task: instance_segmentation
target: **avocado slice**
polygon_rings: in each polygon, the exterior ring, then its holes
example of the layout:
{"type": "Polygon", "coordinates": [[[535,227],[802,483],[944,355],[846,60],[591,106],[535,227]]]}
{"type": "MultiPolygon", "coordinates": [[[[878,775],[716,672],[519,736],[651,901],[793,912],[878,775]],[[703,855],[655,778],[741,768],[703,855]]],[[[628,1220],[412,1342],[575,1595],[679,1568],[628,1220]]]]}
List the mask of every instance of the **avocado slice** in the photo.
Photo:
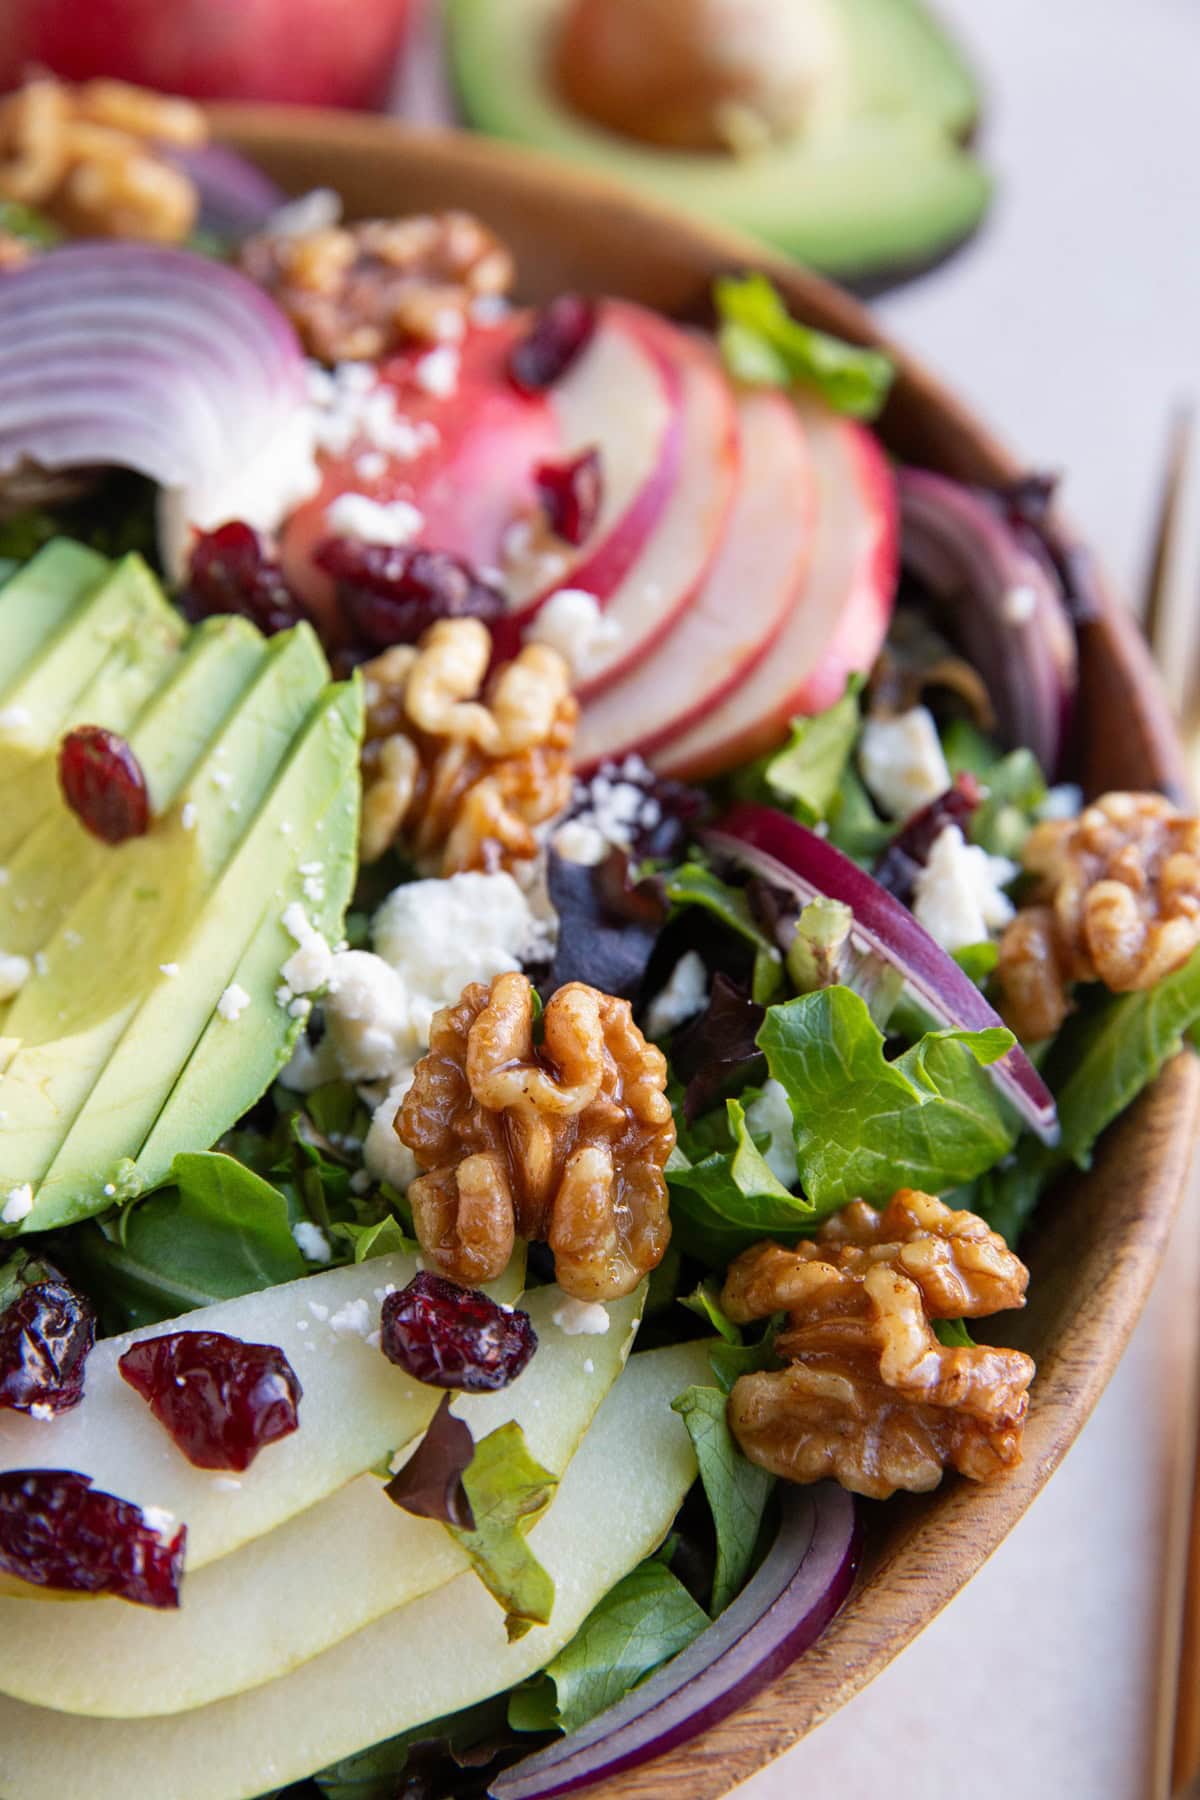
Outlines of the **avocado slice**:
{"type": "MultiPolygon", "coordinates": [[[[176,1153],[208,1147],[262,1094],[282,1065],[302,1025],[274,1000],[282,966],[295,948],[280,919],[290,901],[300,900],[316,928],[337,937],[354,879],[358,807],[358,757],[362,723],[361,688],[356,682],[328,688],[311,713],[232,860],[192,915],[190,933],[175,944],[178,975],[143,983],[141,1003],[122,1010],[120,1042],[109,1036],[110,1054],[102,1071],[95,1071],[52,1157],[30,1162],[27,1136],[21,1137],[21,1166],[13,1180],[42,1180],[24,1230],[53,1228],[74,1222],[167,1179],[176,1153]],[[248,996],[241,1016],[228,1020],[216,1010],[222,995],[235,982],[248,996]],[[321,862],[321,899],[305,896],[315,862],[321,862]]],[[[11,1159],[7,1143],[0,1146],[1,1188],[11,1159]]],[[[290,635],[319,656],[305,627],[290,635]]],[[[0,1107],[16,1065],[0,1081],[0,1107]]],[[[19,1032],[15,1009],[6,1029],[19,1032]]]]}
{"type": "Polygon", "coordinates": [[[11,703],[6,689],[111,567],[106,559],[82,545],[61,538],[46,546],[26,564],[6,577],[0,590],[0,708],[11,703]]]}
{"type": "Polygon", "coordinates": [[[549,49],[566,0],[448,0],[448,45],[461,106],[468,121],[483,131],[558,154],[643,187],[670,204],[741,229],[830,274],[849,278],[929,262],[973,229],[990,199],[990,179],[958,139],[972,126],[979,106],[971,70],[917,0],[834,0],[833,13],[843,36],[844,91],[803,134],[742,156],[666,151],[608,131],[568,106],[554,86],[549,49]]]}
{"type": "Polygon", "coordinates": [[[246,824],[225,793],[224,736],[219,729],[263,663],[266,645],[254,628],[238,618],[209,620],[194,632],[186,654],[129,737],[150,789],[154,824],[146,834],[115,847],[96,842],[61,801],[13,859],[8,889],[15,901],[56,920],[32,975],[11,1005],[3,1030],[20,1045],[0,1077],[0,1111],[6,1118],[0,1145],[0,1190],[40,1180],[145,989],[167,966],[246,824]],[[173,804],[188,776],[195,823],[173,804]]]}
{"type": "MultiPolygon", "coordinates": [[[[124,596],[125,610],[120,627],[109,636],[110,648],[83,689],[70,697],[76,674],[64,671],[63,688],[30,719],[29,726],[0,748],[0,855],[8,855],[53,807],[57,790],[57,743],[62,731],[86,722],[124,733],[174,662],[187,631],[184,620],[167,601],[139,557],[124,558],[104,579],[124,596]]],[[[5,926],[0,923],[0,943],[10,952],[27,948],[5,936],[5,926]]],[[[87,634],[79,645],[81,656],[94,656],[94,645],[87,634]]],[[[26,911],[25,924],[32,929],[38,922],[26,911]]]]}

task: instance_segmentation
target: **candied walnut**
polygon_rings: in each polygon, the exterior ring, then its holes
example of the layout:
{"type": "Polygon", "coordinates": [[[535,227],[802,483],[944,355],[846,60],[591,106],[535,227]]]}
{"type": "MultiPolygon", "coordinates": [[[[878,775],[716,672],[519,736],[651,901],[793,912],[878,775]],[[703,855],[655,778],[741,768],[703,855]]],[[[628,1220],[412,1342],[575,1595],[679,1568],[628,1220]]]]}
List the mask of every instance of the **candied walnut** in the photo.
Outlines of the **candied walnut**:
{"type": "Polygon", "coordinates": [[[535,827],[562,812],[571,794],[571,750],[578,713],[564,660],[548,646],[531,644],[488,677],[492,637],[480,619],[441,619],[424,633],[417,646],[396,646],[363,666],[367,698],[361,855],[372,862],[399,839],[422,870],[445,875],[468,869],[510,867],[537,854],[535,827]]]}
{"type": "Polygon", "coordinates": [[[38,208],[71,233],[178,242],[191,231],[199,207],[192,179],[160,153],[162,144],[189,147],[205,143],[208,131],[202,110],[186,100],[168,98],[118,81],[93,81],[76,88],[40,76],[0,102],[0,197],[38,208]]]}
{"type": "Polygon", "coordinates": [[[1028,1271],[975,1214],[952,1210],[927,1194],[901,1189],[882,1213],[857,1202],[825,1224],[817,1238],[789,1250],[768,1241],[743,1252],[729,1270],[721,1302],[731,1318],[744,1322],[783,1310],[789,1316],[774,1345],[787,1367],[739,1377],[730,1396],[729,1424],[746,1457],[788,1479],[805,1483],[831,1476],[851,1490],[882,1499],[899,1489],[924,1491],[937,1485],[946,1466],[982,1482],[1020,1461],[1022,1428],[1035,1365],[1022,1352],[980,1345],[945,1347],[931,1330],[931,1319],[984,1315],[1023,1304],[1028,1271]]]}
{"type": "Polygon", "coordinates": [[[24,266],[34,258],[35,247],[31,242],[4,231],[0,231],[0,273],[24,266]]]}
{"type": "Polygon", "coordinates": [[[576,981],[559,989],[545,1008],[543,1042],[534,1046],[532,988],[526,976],[513,972],[467,988],[458,1004],[435,1015],[429,1054],[421,1060],[397,1120],[396,1131],[425,1171],[407,1190],[422,1251],[438,1272],[471,1287],[497,1277],[508,1263],[516,1236],[548,1242],[563,1291],[584,1301],[609,1300],[627,1293],[663,1258],[670,1236],[664,1166],[675,1143],[665,1059],[636,1027],[629,1004],[576,981]]]}
{"type": "Polygon", "coordinates": [[[294,234],[259,234],[242,247],[242,266],[287,312],[310,353],[322,361],[376,360],[410,341],[454,341],[464,334],[469,307],[476,300],[506,295],[513,282],[513,260],[498,238],[469,213],[450,211],[395,220],[374,220],[294,234]]]}
{"type": "Polygon", "coordinates": [[[1183,814],[1160,795],[1111,792],[1085,809],[1077,820],[1040,822],[1026,841],[1022,862],[1037,884],[1000,941],[998,968],[1006,1018],[1023,1039],[1036,1042],[1057,1030],[1070,1010],[1069,989],[1077,981],[1099,981],[1119,993],[1150,988],[1182,965],[1200,943],[1200,820],[1183,814]]]}

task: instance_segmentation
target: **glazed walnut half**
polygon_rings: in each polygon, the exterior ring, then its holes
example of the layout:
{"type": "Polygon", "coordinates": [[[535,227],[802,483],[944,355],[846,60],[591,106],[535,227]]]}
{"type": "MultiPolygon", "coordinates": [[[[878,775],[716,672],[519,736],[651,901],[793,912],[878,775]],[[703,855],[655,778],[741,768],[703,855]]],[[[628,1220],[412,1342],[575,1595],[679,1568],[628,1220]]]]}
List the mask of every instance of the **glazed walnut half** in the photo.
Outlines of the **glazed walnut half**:
{"type": "Polygon", "coordinates": [[[242,265],[252,278],[268,290],[291,319],[309,353],[321,361],[377,360],[405,343],[455,341],[463,336],[472,304],[505,296],[512,285],[514,270],[510,253],[482,223],[466,212],[452,212],[324,227],[309,232],[262,234],[247,241],[242,250],[242,265]]]}
{"type": "Polygon", "coordinates": [[[1182,965],[1200,943],[1200,820],[1182,814],[1160,795],[1116,792],[1086,807],[1077,820],[1040,822],[1029,835],[1023,853],[1024,868],[1038,879],[1035,890],[1007,929],[1000,945],[998,969],[1007,1020],[1024,1040],[1037,1041],[1054,1034],[1069,1012],[1069,988],[1078,981],[1101,981],[1114,993],[1150,988],[1182,965]]]}
{"type": "Polygon", "coordinates": [[[537,854],[534,827],[560,814],[572,793],[571,751],[578,712],[565,662],[551,647],[532,643],[488,678],[492,642],[486,626],[472,617],[435,622],[415,646],[395,646],[363,667],[367,698],[361,850],[364,862],[375,860],[399,840],[424,872],[446,875],[469,869],[506,869],[537,854]]]}
{"type": "Polygon", "coordinates": [[[912,1190],[900,1190],[882,1213],[858,1201],[826,1223],[817,1238],[789,1250],[768,1241],[743,1252],[728,1272],[721,1303],[731,1318],[742,1323],[785,1310],[789,1320],[774,1342],[785,1368],[741,1376],[731,1392],[728,1422],[747,1458],[790,1480],[804,1483],[832,1477],[854,1492],[882,1499],[899,1490],[924,1491],[937,1486],[947,1465],[980,1482],[1018,1463],[1033,1362],[1021,1352],[978,1345],[945,1347],[931,1329],[931,1320],[981,1316],[1023,1304],[1028,1271],[979,1217],[912,1190]]]}
{"type": "Polygon", "coordinates": [[[425,1172],[407,1190],[425,1259],[440,1273],[472,1287],[499,1276],[509,1261],[516,1236],[546,1241],[554,1255],[557,1279],[566,1293],[583,1301],[605,1301],[627,1293],[662,1260],[670,1237],[664,1166],[675,1143],[664,1056],[636,1027],[629,1004],[576,981],[558,989],[545,1008],[543,1042],[534,1045],[532,987],[524,974],[512,973],[466,988],[459,1002],[434,1016],[429,1054],[421,1060],[395,1126],[425,1172]]]}

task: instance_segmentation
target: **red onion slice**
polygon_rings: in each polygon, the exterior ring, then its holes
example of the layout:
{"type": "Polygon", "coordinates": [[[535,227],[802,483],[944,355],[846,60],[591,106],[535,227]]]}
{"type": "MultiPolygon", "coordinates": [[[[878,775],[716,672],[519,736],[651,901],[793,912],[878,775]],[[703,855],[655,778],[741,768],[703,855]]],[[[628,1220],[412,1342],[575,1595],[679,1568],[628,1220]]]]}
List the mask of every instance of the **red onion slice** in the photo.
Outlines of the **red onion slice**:
{"type": "Polygon", "coordinates": [[[262,170],[232,149],[222,144],[208,144],[198,148],[172,148],[166,153],[194,181],[200,200],[198,225],[217,237],[236,241],[261,227],[286,202],[287,196],[262,170]]]}
{"type": "MultiPolygon", "coordinates": [[[[769,883],[791,891],[804,902],[820,895],[846,903],[854,915],[854,938],[898,970],[927,1011],[944,1027],[974,1031],[1004,1025],[978,988],[905,907],[833,845],[775,808],[743,803],[725,816],[716,828],[702,834],[710,847],[763,877],[769,883]]],[[[1054,1098],[1020,1045],[1015,1047],[987,1070],[1028,1126],[1048,1145],[1057,1141],[1058,1127],[1054,1098]]]]}
{"type": "Polygon", "coordinates": [[[237,271],[190,252],[128,243],[66,245],[0,278],[0,475],[27,457],[48,470],[102,463],[132,468],[166,486],[196,487],[244,466],[270,441],[305,398],[304,358],[292,326],[267,295],[237,271]]]}
{"type": "Polygon", "coordinates": [[[780,1484],[780,1526],[774,1544],[750,1582],[714,1624],[681,1653],[615,1705],[568,1736],[506,1770],[489,1787],[494,1800],[549,1800],[651,1760],[715,1725],[781,1675],[825,1630],[850,1592],[860,1560],[861,1535],[851,1494],[830,1482],[807,1489],[780,1484]]]}
{"type": "Polygon", "coordinates": [[[901,469],[896,476],[901,508],[902,561],[945,609],[947,626],[971,662],[985,674],[1004,738],[1010,746],[1027,745],[1051,778],[1056,771],[1075,700],[1078,681],[1076,641],[1058,575],[1048,555],[1009,525],[993,500],[941,475],[921,469],[901,469]]]}

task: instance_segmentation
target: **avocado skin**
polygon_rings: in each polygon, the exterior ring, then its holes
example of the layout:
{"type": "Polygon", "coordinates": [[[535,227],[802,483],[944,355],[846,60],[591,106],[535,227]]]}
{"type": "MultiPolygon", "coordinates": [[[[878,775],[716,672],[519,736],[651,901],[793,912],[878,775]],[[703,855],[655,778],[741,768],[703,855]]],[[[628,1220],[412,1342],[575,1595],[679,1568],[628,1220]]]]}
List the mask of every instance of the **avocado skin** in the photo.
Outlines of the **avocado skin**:
{"type": "Polygon", "coordinates": [[[663,151],[608,132],[569,109],[555,91],[549,71],[550,32],[565,0],[448,0],[448,42],[455,81],[465,119],[483,131],[560,155],[643,188],[663,201],[753,235],[822,272],[848,280],[917,268],[941,257],[979,224],[991,196],[990,178],[960,141],[975,127],[980,99],[970,69],[917,0],[835,0],[847,37],[848,94],[840,118],[807,140],[779,145],[745,158],[663,151]]]}

